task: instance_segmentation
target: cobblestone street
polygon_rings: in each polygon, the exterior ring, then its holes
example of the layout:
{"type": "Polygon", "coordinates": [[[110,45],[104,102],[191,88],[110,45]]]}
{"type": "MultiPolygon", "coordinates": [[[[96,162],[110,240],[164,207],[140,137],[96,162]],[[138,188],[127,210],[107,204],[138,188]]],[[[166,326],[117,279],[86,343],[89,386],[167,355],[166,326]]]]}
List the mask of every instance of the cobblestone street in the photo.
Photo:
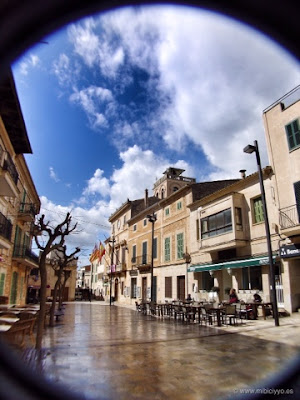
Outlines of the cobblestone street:
{"type": "Polygon", "coordinates": [[[53,381],[62,383],[72,391],[83,394],[83,398],[142,399],[213,399],[234,394],[236,389],[247,388],[261,380],[269,377],[295,356],[299,350],[300,324],[300,317],[297,313],[292,317],[280,319],[281,327],[275,327],[272,319],[253,321],[235,327],[213,328],[153,317],[144,315],[128,308],[104,305],[98,302],[86,303],[67,303],[65,317],[52,328],[47,328],[44,346],[48,352],[45,364],[45,376],[53,381]]]}

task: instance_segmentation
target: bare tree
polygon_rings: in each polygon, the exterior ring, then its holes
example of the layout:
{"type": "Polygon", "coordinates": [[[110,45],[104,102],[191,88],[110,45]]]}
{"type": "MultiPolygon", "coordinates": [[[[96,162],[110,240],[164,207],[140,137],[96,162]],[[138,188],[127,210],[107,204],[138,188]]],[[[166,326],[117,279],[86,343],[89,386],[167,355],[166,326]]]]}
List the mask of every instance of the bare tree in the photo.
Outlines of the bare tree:
{"type": "Polygon", "coordinates": [[[77,223],[71,228],[71,216],[68,212],[64,220],[54,228],[50,227],[49,222],[45,222],[45,215],[42,215],[38,220],[37,227],[34,233],[34,238],[37,246],[41,251],[39,262],[39,267],[41,280],[40,297],[40,310],[37,323],[36,346],[36,350],[41,350],[46,310],[46,296],[47,280],[46,257],[52,251],[61,248],[64,244],[66,236],[73,232],[77,228],[77,223]],[[40,234],[47,237],[46,244],[40,244],[40,234]]]}
{"type": "MultiPolygon", "coordinates": [[[[52,303],[50,311],[50,317],[49,326],[54,326],[54,320],[57,297],[58,293],[60,301],[62,297],[62,292],[64,289],[66,282],[66,275],[68,275],[68,271],[66,269],[70,263],[71,263],[78,258],[74,256],[79,252],[80,252],[80,248],[77,247],[75,251],[69,255],[66,254],[66,247],[65,245],[55,251],[57,256],[53,259],[54,263],[52,264],[52,268],[56,271],[57,279],[54,286],[52,303]],[[62,282],[62,277],[64,279],[62,282]]],[[[61,302],[59,302],[59,310],[61,307],[61,302]]]]}

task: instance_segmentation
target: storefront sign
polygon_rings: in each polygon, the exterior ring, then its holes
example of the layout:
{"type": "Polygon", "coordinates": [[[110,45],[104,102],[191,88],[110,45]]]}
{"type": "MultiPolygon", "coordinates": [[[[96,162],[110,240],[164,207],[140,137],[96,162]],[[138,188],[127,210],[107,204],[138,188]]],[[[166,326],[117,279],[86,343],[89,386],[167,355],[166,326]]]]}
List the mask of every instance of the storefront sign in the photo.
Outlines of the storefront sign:
{"type": "Polygon", "coordinates": [[[280,257],[283,258],[300,257],[300,244],[292,244],[290,245],[285,245],[280,247],[280,257]]]}

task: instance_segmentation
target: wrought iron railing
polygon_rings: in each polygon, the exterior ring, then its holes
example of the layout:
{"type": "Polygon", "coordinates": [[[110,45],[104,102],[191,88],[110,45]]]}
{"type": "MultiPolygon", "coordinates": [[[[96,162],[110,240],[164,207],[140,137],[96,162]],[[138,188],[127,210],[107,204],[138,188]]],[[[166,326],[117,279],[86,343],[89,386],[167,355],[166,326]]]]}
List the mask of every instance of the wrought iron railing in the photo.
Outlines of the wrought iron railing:
{"type": "Polygon", "coordinates": [[[35,205],[32,203],[27,203],[21,202],[23,203],[20,203],[19,213],[22,214],[29,214],[34,218],[37,213],[35,205]]]}
{"type": "Polygon", "coordinates": [[[13,257],[20,258],[26,258],[36,263],[37,265],[39,262],[39,258],[36,254],[32,252],[30,248],[23,246],[15,246],[13,252],[13,257]]]}
{"type": "Polygon", "coordinates": [[[143,254],[143,255],[135,257],[135,262],[133,262],[133,257],[132,260],[132,265],[140,266],[141,265],[149,265],[151,262],[151,255],[147,254],[143,254]]]}
{"type": "Polygon", "coordinates": [[[9,240],[10,242],[11,240],[12,228],[12,224],[0,211],[0,235],[9,240]]]}
{"type": "Polygon", "coordinates": [[[295,205],[283,208],[279,210],[279,221],[281,229],[291,228],[300,224],[300,203],[295,205]]]}

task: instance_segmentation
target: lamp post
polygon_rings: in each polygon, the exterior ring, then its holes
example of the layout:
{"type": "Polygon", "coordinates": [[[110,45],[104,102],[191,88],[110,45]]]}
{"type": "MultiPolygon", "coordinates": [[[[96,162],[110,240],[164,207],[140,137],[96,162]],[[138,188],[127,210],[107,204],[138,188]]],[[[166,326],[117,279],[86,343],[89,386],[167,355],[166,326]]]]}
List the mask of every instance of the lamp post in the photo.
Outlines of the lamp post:
{"type": "Polygon", "coordinates": [[[152,242],[151,261],[151,299],[151,303],[153,302],[154,296],[153,276],[153,266],[154,254],[153,250],[154,246],[154,225],[157,218],[155,214],[154,211],[152,215],[147,215],[148,220],[152,223],[152,242]]]}
{"type": "Polygon", "coordinates": [[[112,236],[112,240],[108,241],[111,243],[112,243],[111,261],[110,274],[110,307],[112,304],[112,277],[113,261],[114,249],[114,245],[115,241],[114,236],[112,236]]]}
{"type": "Polygon", "coordinates": [[[191,263],[191,258],[190,254],[189,254],[186,249],[186,253],[183,254],[184,259],[185,257],[186,267],[186,293],[187,291],[186,295],[188,296],[189,292],[188,294],[188,264],[191,263]]]}
{"type": "Polygon", "coordinates": [[[273,306],[273,315],[275,322],[275,326],[279,326],[279,320],[277,303],[277,299],[275,287],[275,274],[273,260],[271,243],[270,234],[269,222],[268,217],[263,180],[259,150],[257,141],[255,140],[253,145],[248,145],[242,150],[246,153],[251,154],[255,151],[256,156],[259,178],[260,186],[264,215],[267,244],[269,260],[270,270],[270,279],[271,283],[270,287],[271,291],[271,295],[273,306]]]}

